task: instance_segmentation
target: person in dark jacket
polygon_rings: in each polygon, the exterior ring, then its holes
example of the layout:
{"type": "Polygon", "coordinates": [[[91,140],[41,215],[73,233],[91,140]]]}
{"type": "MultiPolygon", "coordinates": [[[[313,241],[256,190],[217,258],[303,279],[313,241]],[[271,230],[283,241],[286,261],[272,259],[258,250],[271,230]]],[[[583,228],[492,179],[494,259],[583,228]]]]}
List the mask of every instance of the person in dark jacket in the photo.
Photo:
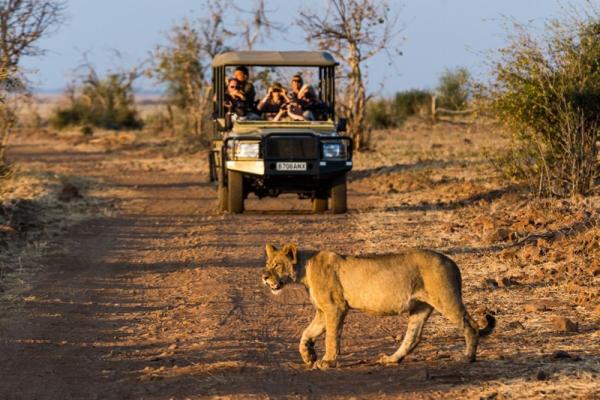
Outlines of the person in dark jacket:
{"type": "Polygon", "coordinates": [[[254,111],[256,92],[253,83],[248,80],[249,76],[249,72],[247,67],[243,66],[237,66],[234,72],[234,78],[237,80],[241,87],[241,92],[243,93],[248,104],[249,110],[254,111]]]}
{"type": "Polygon", "coordinates": [[[235,78],[228,78],[227,92],[225,95],[225,108],[234,115],[236,119],[245,120],[256,120],[261,118],[258,115],[254,113],[253,109],[250,105],[244,92],[241,83],[235,78]]]}
{"type": "Polygon", "coordinates": [[[300,91],[304,84],[302,76],[299,74],[297,74],[292,77],[290,85],[291,91],[289,95],[290,100],[296,100],[300,91]]]}
{"type": "Polygon", "coordinates": [[[288,117],[294,120],[301,120],[312,121],[320,119],[326,108],[324,104],[319,98],[314,88],[309,85],[303,85],[296,95],[297,96],[295,101],[299,107],[290,107],[288,110],[288,117]]]}

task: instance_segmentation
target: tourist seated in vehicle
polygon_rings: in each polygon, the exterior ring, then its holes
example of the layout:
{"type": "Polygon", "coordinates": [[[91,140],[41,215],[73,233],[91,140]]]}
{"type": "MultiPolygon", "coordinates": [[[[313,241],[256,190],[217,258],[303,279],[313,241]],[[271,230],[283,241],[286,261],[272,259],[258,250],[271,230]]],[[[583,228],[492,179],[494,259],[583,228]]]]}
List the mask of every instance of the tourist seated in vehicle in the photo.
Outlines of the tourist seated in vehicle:
{"type": "Polygon", "coordinates": [[[236,78],[229,78],[227,88],[227,92],[225,95],[225,99],[224,104],[227,111],[233,115],[235,119],[244,120],[257,120],[261,118],[257,114],[253,112],[253,108],[247,100],[246,94],[242,91],[242,86],[236,78]]]}
{"type": "Polygon", "coordinates": [[[297,120],[323,120],[327,118],[327,106],[319,98],[315,90],[312,86],[305,84],[301,75],[297,74],[292,77],[290,85],[291,89],[288,97],[291,102],[297,102],[303,110],[300,112],[299,107],[291,107],[292,112],[287,115],[290,119],[297,120]]]}
{"type": "Polygon", "coordinates": [[[302,76],[298,74],[297,74],[292,77],[290,85],[291,91],[289,95],[290,99],[292,100],[297,99],[299,93],[304,84],[302,76]]]}
{"type": "Polygon", "coordinates": [[[293,120],[299,120],[312,121],[320,119],[326,107],[324,103],[319,99],[315,90],[311,85],[303,85],[297,94],[296,100],[294,100],[290,103],[291,107],[288,107],[288,117],[293,120]],[[298,105],[294,105],[295,102],[298,105]]]}
{"type": "MultiPolygon", "coordinates": [[[[261,114],[264,119],[269,121],[274,120],[281,112],[284,105],[289,102],[289,99],[285,89],[278,81],[268,87],[267,94],[260,101],[257,106],[257,111],[261,114]]],[[[277,119],[277,120],[281,120],[281,116],[277,119]]]]}
{"type": "Polygon", "coordinates": [[[234,77],[238,82],[241,87],[240,91],[243,93],[251,109],[255,108],[254,107],[255,99],[256,95],[255,90],[253,83],[249,81],[249,71],[247,67],[243,66],[238,66],[234,71],[234,77]]]}

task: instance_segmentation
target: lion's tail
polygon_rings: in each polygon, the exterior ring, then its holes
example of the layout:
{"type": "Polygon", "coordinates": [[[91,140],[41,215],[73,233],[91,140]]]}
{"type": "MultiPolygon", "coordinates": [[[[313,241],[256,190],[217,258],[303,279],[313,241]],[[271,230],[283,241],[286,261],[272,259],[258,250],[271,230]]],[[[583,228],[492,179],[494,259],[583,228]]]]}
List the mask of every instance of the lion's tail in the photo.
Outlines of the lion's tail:
{"type": "Polygon", "coordinates": [[[481,329],[479,329],[479,336],[481,337],[490,335],[494,330],[496,326],[496,318],[492,315],[488,313],[487,312],[485,316],[486,320],[486,326],[481,329]]]}

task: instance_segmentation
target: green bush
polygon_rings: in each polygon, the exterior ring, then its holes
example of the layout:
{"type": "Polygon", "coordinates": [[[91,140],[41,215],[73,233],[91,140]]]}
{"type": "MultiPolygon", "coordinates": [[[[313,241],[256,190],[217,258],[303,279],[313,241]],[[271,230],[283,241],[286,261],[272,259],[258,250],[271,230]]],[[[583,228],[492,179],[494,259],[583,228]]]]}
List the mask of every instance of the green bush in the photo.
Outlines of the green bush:
{"type": "Polygon", "coordinates": [[[61,129],[72,126],[89,126],[112,130],[125,129],[140,129],[143,124],[136,110],[132,87],[131,77],[124,73],[112,73],[100,79],[91,68],[87,78],[80,83],[73,84],[68,90],[69,102],[67,106],[57,108],[50,119],[50,124],[57,129],[61,129]]]}
{"type": "Polygon", "coordinates": [[[431,101],[431,93],[428,91],[416,89],[411,89],[411,90],[399,92],[394,97],[393,109],[399,121],[404,122],[408,117],[419,114],[422,109],[428,109],[431,101]]]}
{"type": "Polygon", "coordinates": [[[437,101],[437,106],[445,109],[457,111],[467,109],[469,100],[472,92],[471,77],[469,71],[465,68],[458,68],[453,70],[447,69],[443,72],[439,79],[439,83],[436,90],[438,94],[437,101]]]}
{"type": "Polygon", "coordinates": [[[374,129],[386,129],[396,127],[396,122],[392,114],[389,100],[385,99],[377,99],[367,103],[366,116],[366,122],[368,126],[374,129]]]}
{"type": "Polygon", "coordinates": [[[525,179],[541,195],[571,196],[577,194],[586,195],[593,191],[599,171],[597,142],[600,125],[600,19],[598,15],[592,16],[588,15],[569,22],[554,21],[548,25],[544,39],[535,39],[524,28],[520,28],[508,47],[501,49],[501,56],[495,71],[495,81],[491,88],[492,109],[502,122],[514,133],[516,140],[515,156],[509,158],[509,169],[514,177],[525,179]]]}
{"type": "Polygon", "coordinates": [[[374,129],[386,129],[399,127],[405,122],[407,118],[418,114],[424,109],[428,109],[431,101],[431,93],[427,91],[415,89],[408,90],[396,93],[392,99],[379,99],[371,101],[367,104],[366,120],[369,126],[374,129]]]}

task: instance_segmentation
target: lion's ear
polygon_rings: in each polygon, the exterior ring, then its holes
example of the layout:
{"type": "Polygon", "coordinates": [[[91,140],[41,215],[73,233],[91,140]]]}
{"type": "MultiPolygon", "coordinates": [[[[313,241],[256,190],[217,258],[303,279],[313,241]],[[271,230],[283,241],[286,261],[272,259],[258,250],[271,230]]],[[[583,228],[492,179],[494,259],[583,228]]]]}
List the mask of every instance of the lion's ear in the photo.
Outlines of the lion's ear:
{"type": "Polygon", "coordinates": [[[297,262],[297,245],[292,243],[289,243],[284,246],[282,250],[285,255],[291,260],[292,264],[296,264],[297,262]]]}
{"type": "Polygon", "coordinates": [[[270,244],[266,244],[265,248],[266,254],[268,259],[271,259],[275,251],[275,247],[270,244]]]}

